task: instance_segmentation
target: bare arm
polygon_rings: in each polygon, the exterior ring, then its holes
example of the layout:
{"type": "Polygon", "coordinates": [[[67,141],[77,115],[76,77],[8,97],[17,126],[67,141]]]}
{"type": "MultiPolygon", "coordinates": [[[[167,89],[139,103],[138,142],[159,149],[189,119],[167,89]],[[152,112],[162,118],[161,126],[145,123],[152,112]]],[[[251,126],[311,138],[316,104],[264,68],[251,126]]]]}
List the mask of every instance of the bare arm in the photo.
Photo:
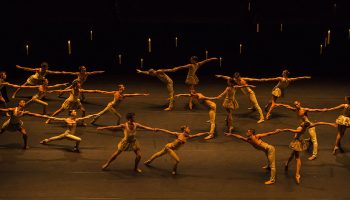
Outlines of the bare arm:
{"type": "Polygon", "coordinates": [[[251,78],[245,77],[241,79],[244,79],[242,80],[249,81],[263,82],[272,81],[277,81],[281,80],[281,77],[271,78],[251,78]]]}
{"type": "Polygon", "coordinates": [[[51,90],[46,92],[51,93],[55,93],[53,92],[58,93],[71,92],[71,89],[67,89],[65,90],[51,90]]]}
{"type": "Polygon", "coordinates": [[[209,62],[218,60],[218,58],[214,57],[215,58],[211,58],[201,61],[202,62],[198,62],[199,66],[201,66],[209,62]]]}
{"type": "Polygon", "coordinates": [[[76,120],[77,122],[83,120],[88,119],[92,117],[97,116],[100,114],[98,113],[96,114],[88,115],[80,118],[76,118],[76,120]]]}
{"type": "Polygon", "coordinates": [[[47,86],[48,89],[51,89],[61,87],[66,86],[70,83],[64,83],[62,84],[58,84],[50,86],[47,86]]]}
{"type": "MultiPolygon", "coordinates": [[[[8,86],[16,88],[26,88],[22,86],[22,87],[19,85],[13,84],[6,82],[0,84],[1,85],[8,86]]],[[[37,85],[36,87],[38,87],[37,85]]]]}
{"type": "Polygon", "coordinates": [[[47,72],[46,70],[47,74],[55,74],[70,75],[76,75],[79,73],[77,72],[71,72],[61,71],[57,71],[47,70],[47,72]]]}
{"type": "Polygon", "coordinates": [[[99,93],[106,94],[106,91],[96,90],[91,90],[79,89],[79,92],[84,93],[99,93]]]}
{"type": "Polygon", "coordinates": [[[8,112],[14,110],[13,108],[8,108],[6,109],[0,108],[0,111],[4,112],[8,112]]]}
{"type": "Polygon", "coordinates": [[[104,73],[106,71],[94,71],[90,72],[86,72],[87,75],[92,75],[104,73]]]}
{"type": "Polygon", "coordinates": [[[121,125],[114,126],[110,126],[98,127],[97,130],[112,129],[112,130],[115,129],[121,129],[125,128],[125,125],[123,124],[119,124],[121,125]]]}
{"type": "Polygon", "coordinates": [[[166,133],[177,136],[179,133],[177,132],[170,131],[166,129],[157,129],[156,127],[156,131],[160,131],[166,133]]]}
{"type": "Polygon", "coordinates": [[[236,138],[240,139],[246,142],[249,140],[247,138],[240,135],[239,134],[225,133],[226,136],[232,136],[236,138]]]}
{"type": "Polygon", "coordinates": [[[39,69],[37,68],[32,68],[24,67],[17,65],[16,64],[16,68],[21,69],[25,71],[30,71],[35,72],[39,69]]]}
{"type": "Polygon", "coordinates": [[[329,110],[327,108],[317,109],[308,108],[304,108],[306,111],[311,112],[325,112],[329,110]]]}
{"type": "Polygon", "coordinates": [[[175,97],[190,97],[192,95],[188,94],[179,94],[175,95],[175,97]]]}
{"type": "Polygon", "coordinates": [[[269,132],[257,134],[255,136],[259,138],[260,138],[272,135],[277,134],[281,132],[283,132],[283,130],[281,129],[276,129],[276,130],[269,132]]]}
{"type": "Polygon", "coordinates": [[[190,139],[197,137],[198,137],[209,134],[209,132],[204,132],[195,134],[189,136],[190,139]]]}
{"type": "Polygon", "coordinates": [[[310,128],[321,125],[326,125],[334,127],[337,127],[337,124],[336,123],[322,122],[316,122],[318,123],[313,123],[308,127],[310,128]]]}
{"type": "Polygon", "coordinates": [[[227,93],[229,88],[227,87],[223,92],[216,97],[216,99],[220,99],[221,98],[225,95],[227,94],[225,93],[227,93]]]}
{"type": "Polygon", "coordinates": [[[222,75],[215,75],[216,78],[222,78],[226,80],[231,80],[232,78],[228,76],[222,75]]]}
{"type": "Polygon", "coordinates": [[[188,65],[183,65],[185,66],[181,66],[175,67],[171,69],[161,69],[162,71],[166,73],[169,72],[175,72],[179,70],[188,68],[188,65]]]}
{"type": "Polygon", "coordinates": [[[305,79],[311,79],[311,76],[302,76],[302,77],[288,78],[289,81],[295,81],[305,79]]]}
{"type": "Polygon", "coordinates": [[[150,127],[137,123],[136,122],[137,127],[139,127],[146,130],[153,131],[157,131],[158,129],[150,127]]]}
{"type": "Polygon", "coordinates": [[[284,107],[290,110],[295,111],[296,111],[296,108],[293,107],[289,105],[285,104],[275,104],[276,107],[280,107],[278,106],[284,107]]]}
{"type": "Polygon", "coordinates": [[[148,75],[149,75],[149,72],[147,71],[143,71],[139,69],[136,69],[137,73],[148,75]]]}
{"type": "Polygon", "coordinates": [[[142,94],[144,93],[134,93],[132,94],[122,94],[123,97],[127,97],[142,96],[149,96],[149,94],[147,93],[142,94]]]}
{"type": "Polygon", "coordinates": [[[59,121],[66,121],[66,118],[61,118],[53,117],[45,115],[41,115],[41,114],[34,113],[27,111],[25,111],[24,114],[31,116],[43,118],[48,119],[59,121]]]}
{"type": "Polygon", "coordinates": [[[330,108],[326,108],[326,111],[331,111],[343,108],[345,108],[347,104],[341,104],[341,105],[334,107],[330,108]]]}
{"type": "Polygon", "coordinates": [[[252,85],[235,85],[234,88],[242,88],[247,87],[256,88],[256,86],[252,85]]]}

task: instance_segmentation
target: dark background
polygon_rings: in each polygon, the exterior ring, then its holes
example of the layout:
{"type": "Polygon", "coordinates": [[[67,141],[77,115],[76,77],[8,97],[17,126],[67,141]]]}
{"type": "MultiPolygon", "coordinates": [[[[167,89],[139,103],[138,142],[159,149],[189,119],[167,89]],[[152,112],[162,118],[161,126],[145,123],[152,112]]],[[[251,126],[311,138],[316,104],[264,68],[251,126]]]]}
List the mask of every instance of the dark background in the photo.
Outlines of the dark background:
{"type": "Polygon", "coordinates": [[[44,1],[40,0],[34,1],[7,0],[0,3],[1,34],[0,43],[0,67],[16,76],[21,70],[14,70],[16,64],[33,67],[44,61],[49,62],[52,70],[61,69],[75,71],[78,65],[86,65],[90,70],[103,69],[113,73],[132,73],[140,64],[140,58],[144,58],[144,66],[158,68],[171,67],[188,63],[190,56],[196,55],[203,60],[205,56],[205,50],[209,50],[209,56],[223,57],[222,67],[215,63],[201,69],[200,73],[205,74],[223,73],[228,74],[238,71],[250,76],[277,76],[282,69],[288,69],[295,75],[305,74],[323,76],[331,75],[335,77],[345,75],[348,70],[350,47],[349,31],[350,25],[350,7],[346,1],[317,0],[250,1],[252,11],[248,11],[248,0],[225,1],[221,0],[208,2],[202,1],[119,0],[91,1],[76,0],[44,1]],[[331,29],[331,43],[320,56],[320,46],[331,29]],[[150,36],[152,40],[152,53],[147,53],[147,40],[150,36]],[[72,41],[72,56],[67,53],[67,39],[72,41]],[[117,55],[122,53],[122,65],[118,64],[117,55]],[[239,43],[243,43],[243,54],[239,55],[239,43]],[[179,47],[175,48],[175,36],[179,38],[179,47]],[[256,23],[260,23],[260,32],[256,34],[256,23]],[[29,44],[29,56],[26,55],[25,44],[29,44]],[[90,30],[93,30],[93,41],[90,41],[90,30]],[[280,23],[283,23],[283,32],[280,32],[280,23]]]}

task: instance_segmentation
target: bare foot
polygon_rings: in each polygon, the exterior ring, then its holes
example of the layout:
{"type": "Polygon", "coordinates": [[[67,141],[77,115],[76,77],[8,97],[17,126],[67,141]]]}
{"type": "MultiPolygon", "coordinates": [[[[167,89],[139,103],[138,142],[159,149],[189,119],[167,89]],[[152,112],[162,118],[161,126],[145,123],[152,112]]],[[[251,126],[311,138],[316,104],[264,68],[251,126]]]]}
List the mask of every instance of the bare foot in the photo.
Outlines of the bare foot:
{"type": "Polygon", "coordinates": [[[106,165],[105,163],[102,167],[102,170],[106,170],[109,165],[107,162],[106,165]]]}
{"type": "Polygon", "coordinates": [[[275,181],[269,180],[270,181],[267,181],[263,184],[267,185],[270,185],[275,183],[275,181]]]}
{"type": "Polygon", "coordinates": [[[138,168],[133,170],[138,173],[142,173],[142,170],[138,168]]]}

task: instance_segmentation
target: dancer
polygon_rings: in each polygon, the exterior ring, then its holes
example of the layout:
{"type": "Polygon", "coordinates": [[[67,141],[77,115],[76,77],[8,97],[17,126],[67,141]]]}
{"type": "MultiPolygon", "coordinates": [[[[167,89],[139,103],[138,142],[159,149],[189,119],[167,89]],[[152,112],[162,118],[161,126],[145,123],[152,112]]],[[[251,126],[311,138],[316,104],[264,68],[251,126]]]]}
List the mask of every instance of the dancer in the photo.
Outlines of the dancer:
{"type": "Polygon", "coordinates": [[[286,162],[285,165],[285,169],[287,172],[289,164],[294,157],[296,162],[296,166],[295,179],[297,184],[300,184],[300,177],[301,179],[300,173],[301,163],[300,152],[305,151],[307,148],[307,144],[303,137],[304,134],[307,129],[310,128],[320,125],[327,125],[331,126],[336,127],[336,124],[333,123],[323,122],[312,123],[308,122],[302,122],[298,128],[296,129],[278,129],[278,131],[288,131],[294,133],[295,133],[294,138],[291,142],[289,146],[289,147],[292,151],[290,156],[286,162]]]}
{"type": "Polygon", "coordinates": [[[262,140],[261,138],[279,133],[281,131],[277,129],[275,131],[263,133],[256,134],[254,129],[248,129],[246,133],[247,137],[244,137],[238,134],[226,133],[224,134],[227,136],[232,136],[242,140],[252,145],[256,149],[264,152],[267,158],[268,162],[268,164],[262,168],[265,169],[270,170],[270,179],[264,183],[267,185],[270,185],[275,183],[276,179],[276,175],[275,156],[275,147],[263,141],[262,140]]]}
{"type": "Polygon", "coordinates": [[[335,145],[333,149],[333,155],[335,155],[339,152],[344,153],[344,151],[341,146],[341,141],[344,135],[347,128],[350,127],[350,96],[346,96],[345,98],[345,102],[347,103],[328,109],[330,110],[343,109],[342,113],[340,114],[336,120],[337,127],[338,129],[336,138],[335,145]]]}
{"type": "Polygon", "coordinates": [[[0,107],[0,111],[7,112],[10,118],[4,122],[0,130],[0,134],[4,133],[6,130],[12,132],[17,131],[21,133],[22,134],[23,142],[23,149],[28,149],[29,147],[27,143],[28,139],[28,135],[25,128],[23,127],[23,123],[20,119],[22,116],[27,115],[32,116],[36,116],[35,113],[30,113],[32,112],[25,111],[25,106],[26,104],[24,100],[20,100],[17,107],[12,108],[2,109],[0,107]]]}
{"type": "Polygon", "coordinates": [[[152,68],[147,71],[143,71],[139,69],[136,70],[138,74],[139,73],[147,75],[154,76],[155,76],[160,80],[167,85],[167,87],[169,98],[169,103],[168,107],[163,110],[167,111],[171,111],[173,109],[174,105],[174,94],[173,85],[173,81],[166,73],[172,72],[176,72],[178,70],[184,68],[182,67],[176,67],[172,69],[160,69],[156,70],[152,69],[152,68]]]}
{"type": "MultiPolygon", "coordinates": [[[[311,123],[310,119],[309,121],[308,113],[311,112],[323,112],[330,111],[330,109],[323,108],[321,109],[306,108],[301,106],[301,103],[298,101],[294,101],[294,107],[284,104],[275,104],[275,107],[277,107],[281,106],[293,111],[297,114],[297,118],[301,121],[299,122],[307,122],[311,123]]],[[[307,159],[311,161],[316,159],[318,154],[318,143],[317,139],[316,128],[314,127],[310,127],[312,128],[308,128],[308,130],[310,137],[309,142],[312,143],[312,149],[313,147],[312,155],[307,159]]]]}
{"type": "MultiPolygon", "coordinates": [[[[246,96],[248,93],[250,101],[253,106],[253,107],[247,109],[254,110],[252,111],[257,110],[258,112],[260,117],[257,123],[261,123],[264,122],[264,116],[261,108],[258,103],[257,99],[254,92],[251,88],[252,87],[245,87],[241,88],[241,90],[246,96]]],[[[214,75],[218,78],[222,78],[226,80],[233,80],[237,85],[242,86],[248,85],[247,82],[251,80],[251,78],[241,77],[239,73],[237,71],[233,76],[233,78],[229,77],[230,76],[218,75],[214,75]]]]}
{"type": "Polygon", "coordinates": [[[77,126],[77,122],[90,118],[96,115],[98,114],[95,114],[89,115],[79,118],[77,118],[77,114],[76,110],[69,110],[69,117],[67,118],[60,118],[37,114],[34,116],[50,119],[50,120],[63,121],[67,124],[67,129],[64,133],[41,141],[40,144],[46,144],[53,141],[58,140],[66,139],[75,141],[76,143],[73,149],[74,152],[80,152],[79,145],[82,140],[81,138],[75,135],[77,126]]]}
{"type": "MultiPolygon", "coordinates": [[[[16,65],[17,68],[20,69],[27,71],[35,72],[35,74],[30,76],[27,80],[22,86],[30,85],[35,86],[33,85],[38,85],[42,84],[47,73],[48,74],[65,74],[65,72],[58,71],[54,71],[48,70],[48,63],[44,62],[42,62],[40,66],[40,68],[29,68],[16,65]]],[[[19,88],[13,93],[12,98],[15,98],[17,93],[19,92],[21,88],[19,88]]]]}
{"type": "MultiPolygon", "coordinates": [[[[97,71],[87,72],[87,71],[86,67],[82,65],[83,66],[79,66],[79,72],[61,72],[67,75],[76,75],[77,77],[74,81],[79,81],[82,87],[86,80],[87,80],[88,76],[93,75],[104,73],[106,71],[97,71]]],[[[81,101],[84,101],[85,99],[84,93],[81,93],[81,98],[80,96],[81,101]]],[[[70,89],[74,86],[70,85],[69,87],[65,88],[66,91],[66,89],[70,89]]],[[[64,94],[62,93],[61,93],[57,96],[60,97],[64,94]]]]}
{"type": "Polygon", "coordinates": [[[136,130],[140,128],[143,129],[153,131],[157,131],[157,129],[142,125],[143,124],[137,123],[135,121],[135,113],[127,113],[126,117],[127,121],[127,122],[116,126],[112,126],[98,127],[97,130],[112,129],[122,129],[124,134],[124,136],[122,140],[118,143],[118,147],[116,151],[114,152],[110,158],[102,167],[103,170],[107,169],[107,168],[111,163],[113,161],[124,151],[133,151],[136,155],[134,169],[135,172],[141,173],[142,171],[138,166],[141,159],[141,155],[140,148],[139,144],[136,138],[136,130]]]}
{"type": "Polygon", "coordinates": [[[224,101],[222,105],[226,110],[227,111],[226,124],[227,132],[230,133],[231,133],[234,128],[233,125],[233,111],[237,109],[238,109],[239,105],[235,97],[236,91],[239,88],[248,87],[255,88],[255,86],[251,85],[242,85],[244,86],[235,85],[233,81],[229,79],[227,81],[228,86],[226,88],[221,94],[216,97],[217,99],[221,99],[224,95],[225,97],[224,101]]]}
{"type": "Polygon", "coordinates": [[[164,129],[158,129],[156,130],[160,131],[173,135],[177,137],[174,141],[165,145],[163,149],[156,153],[151,156],[148,160],[143,163],[148,166],[156,159],[164,155],[165,154],[169,154],[169,156],[173,158],[175,162],[172,173],[174,175],[178,174],[177,173],[177,167],[180,161],[180,159],[176,153],[175,154],[175,150],[177,150],[183,145],[187,142],[187,139],[191,139],[197,137],[208,134],[208,132],[199,133],[195,134],[190,134],[191,129],[187,126],[182,126],[181,128],[181,132],[175,132],[164,129]]]}
{"type": "Polygon", "coordinates": [[[192,98],[196,98],[201,104],[205,104],[209,109],[209,115],[210,131],[207,137],[203,138],[209,140],[210,139],[214,138],[215,128],[216,109],[216,104],[212,101],[210,100],[214,100],[218,98],[216,97],[207,97],[205,96],[201,93],[196,92],[195,90],[191,90],[190,93],[191,94],[179,94],[175,95],[175,97],[179,97],[183,96],[192,98]]]}
{"type": "Polygon", "coordinates": [[[16,85],[8,83],[9,82],[6,82],[7,75],[5,71],[0,71],[0,102],[1,102],[5,105],[5,109],[7,106],[7,102],[9,102],[9,100],[7,96],[7,93],[6,86],[15,87],[16,87],[16,85]]]}
{"type": "Polygon", "coordinates": [[[117,110],[116,108],[125,97],[144,96],[148,96],[149,94],[136,93],[130,94],[124,94],[125,89],[126,89],[124,85],[123,84],[119,84],[118,86],[118,90],[114,91],[104,91],[98,90],[97,93],[105,94],[109,95],[113,95],[114,97],[113,101],[109,102],[105,108],[97,115],[92,119],[91,124],[95,124],[98,119],[104,114],[108,111],[109,111],[113,114],[118,118],[117,124],[119,125],[120,123],[121,115],[117,110]]]}
{"type": "MultiPolygon", "coordinates": [[[[69,93],[69,96],[64,102],[59,109],[55,111],[52,115],[52,117],[56,116],[57,115],[65,110],[78,109],[82,112],[82,117],[84,117],[86,112],[86,111],[79,98],[81,92],[82,93],[97,93],[100,91],[98,90],[87,90],[81,89],[80,83],[78,80],[74,80],[72,84],[72,88],[71,89],[61,90],[55,90],[47,91],[47,93],[57,92],[58,93],[65,92],[69,93]]],[[[51,119],[49,119],[44,123],[49,124],[51,120],[51,119]]],[[[84,122],[84,120],[79,120],[82,122],[83,126],[87,126],[86,125],[84,122]]]]}
{"type": "MultiPolygon", "coordinates": [[[[190,59],[190,64],[189,64],[182,66],[179,67],[183,68],[188,68],[188,72],[185,83],[188,87],[189,91],[194,90],[196,85],[198,85],[199,81],[198,77],[197,77],[196,73],[199,68],[200,67],[209,62],[214,61],[219,59],[217,58],[210,58],[199,62],[199,61],[198,57],[194,56],[193,55],[190,59]]],[[[189,109],[192,110],[193,106],[193,97],[190,97],[189,100],[189,109]]]]}

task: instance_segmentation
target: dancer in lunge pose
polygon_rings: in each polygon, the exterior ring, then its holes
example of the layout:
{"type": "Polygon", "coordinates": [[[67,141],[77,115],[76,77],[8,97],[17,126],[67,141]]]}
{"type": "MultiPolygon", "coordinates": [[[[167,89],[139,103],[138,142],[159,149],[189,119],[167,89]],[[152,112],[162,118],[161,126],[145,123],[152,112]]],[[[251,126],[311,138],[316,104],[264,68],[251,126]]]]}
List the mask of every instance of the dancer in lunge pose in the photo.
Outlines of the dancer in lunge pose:
{"type": "Polygon", "coordinates": [[[91,118],[92,117],[96,115],[97,114],[94,114],[79,118],[77,118],[77,114],[76,110],[69,110],[69,117],[67,118],[62,118],[52,117],[44,115],[36,114],[35,116],[49,119],[54,120],[60,121],[64,121],[67,125],[67,129],[64,133],[57,136],[52,137],[47,139],[42,140],[40,143],[42,144],[46,144],[53,141],[58,140],[66,139],[75,141],[76,144],[75,145],[73,151],[76,152],[80,152],[79,145],[82,139],[79,137],[75,135],[77,126],[77,122],[82,121],[85,119],[91,118]]]}
{"type": "Polygon", "coordinates": [[[323,122],[312,123],[308,122],[302,122],[298,128],[296,129],[277,129],[280,131],[288,131],[294,133],[295,133],[294,137],[289,146],[289,147],[292,151],[290,156],[286,162],[285,165],[285,169],[287,172],[289,164],[292,160],[294,158],[295,158],[296,164],[295,179],[297,184],[300,184],[300,180],[301,178],[300,174],[301,164],[300,152],[305,151],[307,148],[307,143],[304,139],[303,136],[309,127],[310,128],[321,125],[328,125],[336,128],[336,124],[333,123],[323,122]]]}
{"type": "Polygon", "coordinates": [[[340,114],[336,120],[337,127],[338,129],[336,138],[335,145],[333,149],[333,153],[335,156],[338,152],[339,151],[342,153],[344,153],[344,151],[341,146],[341,141],[345,133],[346,129],[350,127],[350,96],[346,96],[345,98],[345,102],[347,103],[328,109],[330,110],[343,109],[342,113],[340,114]]]}
{"type": "Polygon", "coordinates": [[[114,97],[113,101],[109,102],[105,108],[96,116],[92,119],[91,124],[93,124],[104,114],[108,111],[109,111],[113,114],[118,118],[117,124],[119,125],[120,123],[121,115],[117,110],[116,108],[125,97],[143,96],[147,96],[150,94],[140,93],[124,94],[125,89],[126,89],[124,85],[123,84],[119,84],[118,86],[118,90],[114,91],[104,91],[98,90],[97,93],[105,94],[109,95],[113,95],[114,97]]]}
{"type": "MultiPolygon", "coordinates": [[[[196,73],[199,68],[200,67],[209,62],[214,61],[219,59],[217,58],[211,58],[201,61],[199,61],[198,57],[194,56],[193,55],[190,59],[190,64],[189,64],[182,66],[179,67],[183,68],[188,68],[188,72],[185,83],[188,87],[190,93],[191,90],[195,90],[195,86],[198,85],[199,81],[198,77],[197,77],[196,73]]],[[[189,100],[189,109],[192,110],[193,106],[193,97],[190,97],[189,100]]]]}
{"type": "MultiPolygon", "coordinates": [[[[330,109],[324,108],[320,109],[306,108],[301,106],[301,103],[298,101],[294,101],[294,107],[284,104],[275,104],[275,107],[277,107],[281,106],[293,111],[297,114],[297,118],[301,121],[299,122],[307,122],[311,123],[310,119],[309,121],[308,113],[311,112],[324,112],[332,110],[330,109]]],[[[312,155],[307,159],[310,160],[314,160],[317,158],[318,152],[318,142],[317,138],[316,129],[315,127],[310,127],[312,128],[308,128],[309,135],[310,137],[309,142],[312,143],[312,150],[313,148],[312,155]]]]}
{"type": "Polygon", "coordinates": [[[241,85],[243,86],[235,85],[233,81],[234,80],[228,79],[227,82],[228,85],[224,91],[219,95],[215,98],[219,99],[225,96],[224,102],[223,102],[222,106],[226,109],[227,113],[226,122],[226,128],[228,133],[231,133],[234,128],[233,123],[233,111],[237,109],[238,109],[239,105],[235,97],[236,91],[239,88],[248,87],[255,88],[255,86],[251,85],[241,85]]]}
{"type": "Polygon", "coordinates": [[[102,167],[103,170],[107,169],[107,168],[111,163],[113,161],[124,151],[133,151],[136,155],[134,169],[135,172],[141,173],[142,171],[138,166],[141,159],[141,155],[140,148],[139,144],[136,138],[136,130],[139,129],[143,129],[153,131],[157,131],[157,129],[142,125],[142,124],[135,122],[135,114],[133,113],[128,113],[126,116],[127,122],[116,126],[112,126],[98,127],[97,130],[112,129],[112,130],[121,129],[123,130],[124,136],[123,138],[118,144],[117,150],[114,152],[110,158],[102,167]]]}
{"type": "Polygon", "coordinates": [[[195,134],[190,134],[191,129],[187,126],[182,126],[181,128],[181,132],[175,132],[164,129],[158,129],[156,130],[160,131],[173,135],[178,138],[172,142],[165,145],[163,149],[156,153],[151,156],[148,160],[144,162],[145,165],[149,165],[156,159],[166,154],[167,154],[174,159],[175,163],[173,167],[172,175],[176,175],[177,173],[177,167],[180,161],[180,159],[176,153],[175,154],[175,150],[177,150],[183,145],[187,142],[187,139],[191,139],[197,137],[208,134],[208,132],[199,133],[195,134]]]}
{"type": "Polygon", "coordinates": [[[218,98],[216,97],[207,97],[205,96],[201,93],[196,92],[195,90],[191,90],[190,94],[179,94],[175,95],[175,97],[179,97],[182,96],[186,97],[195,98],[199,101],[200,104],[202,104],[206,105],[209,109],[209,118],[210,128],[209,135],[203,139],[210,139],[214,138],[215,128],[216,108],[216,104],[212,101],[210,100],[214,100],[218,98]]]}
{"type": "MultiPolygon", "coordinates": [[[[69,94],[69,96],[64,102],[59,109],[55,111],[52,115],[52,117],[56,116],[57,115],[65,110],[79,109],[82,113],[82,117],[84,117],[86,112],[84,107],[79,99],[80,93],[97,93],[100,91],[98,90],[87,90],[81,89],[79,81],[75,80],[72,85],[73,85],[71,89],[61,90],[56,90],[46,91],[49,93],[55,92],[59,93],[64,92],[68,92],[69,94]]],[[[46,124],[50,123],[51,119],[49,119],[45,122],[46,124]]],[[[84,126],[86,125],[82,119],[81,121],[84,126]]]]}
{"type": "MultiPolygon", "coordinates": [[[[82,65],[83,66],[79,66],[79,72],[61,72],[68,75],[75,75],[78,77],[72,82],[77,81],[79,81],[82,87],[86,80],[87,80],[88,76],[93,75],[104,73],[106,71],[97,71],[87,72],[87,71],[86,67],[82,65]]],[[[80,96],[81,101],[84,101],[85,99],[84,93],[81,93],[81,98],[80,96]]],[[[70,87],[65,88],[66,91],[66,89],[70,89],[74,86],[72,85],[68,86],[70,87]]],[[[58,96],[60,97],[64,94],[62,93],[61,92],[58,96]]]]}
{"type": "Polygon", "coordinates": [[[0,102],[2,102],[6,108],[7,106],[7,102],[9,102],[9,100],[7,96],[7,93],[6,86],[15,87],[16,89],[17,85],[8,83],[9,82],[6,82],[7,75],[5,71],[0,71],[0,102]]]}
{"type": "Polygon", "coordinates": [[[168,107],[163,110],[168,111],[169,111],[173,109],[174,105],[174,94],[173,85],[173,81],[166,73],[176,72],[178,70],[183,68],[185,67],[176,67],[172,69],[157,69],[159,70],[150,69],[147,71],[143,71],[139,69],[137,69],[137,73],[139,73],[143,74],[157,77],[160,80],[167,85],[167,87],[169,98],[169,102],[168,107]]]}
{"type": "MultiPolygon", "coordinates": [[[[65,72],[58,71],[54,71],[48,70],[48,63],[44,62],[42,64],[41,62],[40,68],[29,68],[16,65],[17,68],[20,69],[27,71],[35,72],[35,74],[30,76],[27,80],[22,86],[30,85],[34,86],[35,85],[39,85],[43,84],[44,79],[47,74],[65,74],[65,72]]],[[[19,88],[13,93],[12,98],[15,98],[17,93],[19,92],[22,87],[20,88],[19,88]]]]}
{"type": "MultiPolygon", "coordinates": [[[[253,107],[247,109],[254,110],[252,111],[257,110],[258,112],[260,117],[257,123],[261,123],[264,122],[264,116],[262,110],[259,105],[256,97],[254,91],[250,88],[252,87],[245,87],[241,88],[241,90],[245,95],[249,95],[249,97],[250,101],[253,106],[253,107]]],[[[216,75],[217,78],[222,78],[226,80],[233,80],[236,84],[240,86],[244,86],[248,85],[247,82],[251,80],[251,78],[241,77],[239,73],[237,71],[233,76],[232,78],[228,76],[220,75],[216,75]]]]}
{"type": "Polygon", "coordinates": [[[22,116],[27,115],[32,116],[36,116],[36,114],[31,112],[25,111],[25,106],[26,104],[24,100],[20,100],[17,107],[11,108],[1,109],[0,107],[0,111],[7,112],[10,118],[4,122],[0,130],[0,134],[5,133],[3,132],[8,131],[12,132],[17,131],[21,133],[22,134],[23,142],[23,149],[27,149],[29,148],[27,143],[28,139],[28,135],[24,127],[23,128],[23,123],[20,119],[22,116]]]}
{"type": "Polygon", "coordinates": [[[262,140],[261,138],[279,133],[281,131],[277,129],[275,131],[257,134],[254,129],[248,129],[246,133],[247,137],[244,137],[238,134],[226,133],[224,134],[227,136],[232,136],[242,140],[252,145],[256,149],[264,152],[267,158],[268,162],[268,164],[262,168],[265,169],[270,170],[270,179],[264,183],[267,185],[274,184],[276,180],[276,175],[275,154],[275,147],[263,141],[262,140]]]}

